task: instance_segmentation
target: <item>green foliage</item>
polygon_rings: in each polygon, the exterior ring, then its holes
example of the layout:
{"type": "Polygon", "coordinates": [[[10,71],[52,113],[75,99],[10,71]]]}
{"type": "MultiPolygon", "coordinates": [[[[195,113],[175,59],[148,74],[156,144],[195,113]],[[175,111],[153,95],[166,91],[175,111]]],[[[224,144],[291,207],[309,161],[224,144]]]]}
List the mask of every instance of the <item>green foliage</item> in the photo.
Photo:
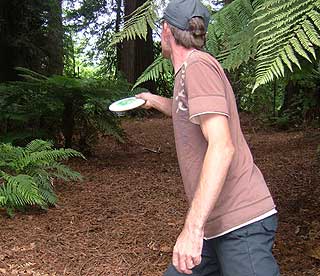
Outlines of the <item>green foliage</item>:
{"type": "Polygon", "coordinates": [[[260,87],[255,91],[253,91],[254,73],[254,64],[251,60],[249,63],[240,67],[237,71],[237,75],[235,79],[231,78],[235,91],[236,95],[238,99],[238,106],[241,111],[245,111],[254,114],[261,119],[265,119],[276,116],[278,112],[281,107],[283,100],[283,96],[282,92],[285,86],[285,82],[278,80],[261,87],[260,87]]]}
{"type": "Polygon", "coordinates": [[[161,74],[168,74],[172,73],[173,69],[171,62],[167,59],[164,59],[162,55],[160,54],[156,59],[144,72],[138,79],[135,84],[134,83],[133,89],[145,82],[151,80],[155,81],[159,79],[161,74]]]}
{"type": "Polygon", "coordinates": [[[25,147],[16,147],[9,144],[0,144],[0,208],[5,208],[10,216],[15,209],[21,209],[30,206],[38,206],[46,210],[50,206],[55,205],[57,201],[57,197],[54,191],[53,183],[54,179],[62,179],[66,181],[73,181],[81,179],[81,175],[60,162],[74,157],[79,157],[84,158],[83,154],[71,149],[53,149],[53,144],[49,142],[41,140],[34,140],[25,147]]]}
{"type": "Polygon", "coordinates": [[[213,53],[227,70],[237,69],[242,64],[248,62],[250,58],[256,60],[256,75],[254,89],[277,78],[285,77],[286,67],[293,72],[293,64],[295,64],[301,69],[299,59],[303,58],[313,62],[316,58],[316,52],[315,48],[320,46],[319,29],[320,29],[319,12],[320,2],[312,0],[276,0],[256,1],[242,0],[235,0],[213,16],[213,25],[209,27],[208,44],[209,51],[213,53]]]}
{"type": "Polygon", "coordinates": [[[299,56],[312,62],[316,59],[316,53],[315,48],[320,46],[320,38],[319,34],[320,26],[320,16],[319,12],[320,4],[320,0],[266,0],[255,10],[253,21],[256,26],[255,31],[255,35],[258,39],[258,45],[256,61],[258,62],[256,72],[256,83],[254,88],[273,80],[276,76],[277,78],[285,76],[285,69],[286,67],[293,71],[293,63],[300,68],[299,56]]]}
{"type": "Polygon", "coordinates": [[[93,0],[80,1],[75,6],[73,1],[65,1],[64,6],[65,7],[64,14],[66,30],[65,45],[65,74],[68,76],[106,78],[117,76],[117,56],[115,47],[107,47],[111,41],[112,34],[117,31],[123,20],[122,15],[123,13],[120,1],[113,1],[103,0],[99,1],[93,0]],[[80,35],[77,33],[81,31],[80,35]],[[119,17],[117,14],[119,11],[119,17]]]}
{"type": "Polygon", "coordinates": [[[124,27],[121,32],[115,33],[112,41],[108,47],[111,47],[116,45],[124,40],[132,40],[137,38],[142,38],[146,40],[148,29],[148,24],[153,30],[155,27],[155,22],[158,17],[155,11],[155,6],[154,1],[148,0],[131,14],[129,19],[125,21],[124,27]]]}
{"type": "Polygon", "coordinates": [[[76,79],[60,76],[46,77],[33,72],[29,70],[20,68],[19,70],[26,81],[17,82],[0,85],[0,107],[2,111],[0,115],[1,135],[2,140],[7,140],[11,137],[18,142],[29,141],[34,138],[46,138],[53,139],[58,143],[63,143],[68,147],[77,141],[79,149],[84,150],[90,149],[90,145],[94,142],[99,133],[112,135],[121,141],[122,131],[120,127],[118,118],[108,110],[108,106],[114,101],[127,95],[129,90],[129,86],[125,81],[84,79],[76,79]],[[26,138],[21,141],[19,138],[26,138]],[[16,139],[13,134],[17,134],[16,139]]]}
{"type": "Polygon", "coordinates": [[[311,121],[319,121],[320,111],[320,94],[319,96],[320,79],[315,70],[313,66],[303,66],[304,70],[296,72],[290,76],[290,81],[294,83],[296,88],[294,92],[290,99],[289,104],[283,111],[283,115],[288,117],[289,121],[297,125],[300,125],[306,122],[311,121]]]}
{"type": "Polygon", "coordinates": [[[225,69],[230,70],[238,68],[242,64],[249,61],[250,58],[253,58],[256,51],[256,39],[253,35],[254,31],[254,27],[251,21],[254,12],[254,8],[250,0],[235,0],[217,13],[213,15],[212,23],[208,29],[208,33],[207,50],[217,58],[225,69]]]}
{"type": "MultiPolygon", "coordinates": [[[[320,47],[320,39],[319,35],[320,25],[319,14],[320,0],[268,0],[264,1],[258,0],[236,0],[226,6],[213,16],[212,24],[209,26],[208,35],[207,50],[216,56],[226,70],[231,70],[236,69],[251,59],[257,60],[256,75],[254,89],[277,78],[285,76],[286,68],[293,71],[293,63],[301,69],[300,58],[313,62],[316,58],[316,47],[320,47]]],[[[129,26],[125,26],[124,30],[119,34],[117,38],[134,39],[138,34],[141,38],[143,33],[145,36],[147,31],[142,29],[138,20],[133,20],[129,26]]],[[[159,76],[161,66],[161,60],[157,59],[142,75],[139,81],[153,79],[159,76]]],[[[139,14],[139,18],[143,18],[143,14],[139,14]]]]}

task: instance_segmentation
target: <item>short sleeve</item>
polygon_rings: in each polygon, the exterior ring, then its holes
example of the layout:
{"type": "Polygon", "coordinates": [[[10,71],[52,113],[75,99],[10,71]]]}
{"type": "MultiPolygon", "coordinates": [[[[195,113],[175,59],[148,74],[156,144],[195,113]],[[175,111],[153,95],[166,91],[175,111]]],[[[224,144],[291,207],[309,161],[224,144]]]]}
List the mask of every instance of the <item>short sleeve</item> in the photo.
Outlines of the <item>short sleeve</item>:
{"type": "Polygon", "coordinates": [[[188,97],[189,115],[190,121],[199,125],[199,120],[198,116],[203,114],[214,113],[222,114],[229,117],[229,111],[226,96],[226,88],[222,78],[222,73],[218,67],[212,62],[201,60],[192,63],[187,66],[186,73],[185,86],[188,97]]]}

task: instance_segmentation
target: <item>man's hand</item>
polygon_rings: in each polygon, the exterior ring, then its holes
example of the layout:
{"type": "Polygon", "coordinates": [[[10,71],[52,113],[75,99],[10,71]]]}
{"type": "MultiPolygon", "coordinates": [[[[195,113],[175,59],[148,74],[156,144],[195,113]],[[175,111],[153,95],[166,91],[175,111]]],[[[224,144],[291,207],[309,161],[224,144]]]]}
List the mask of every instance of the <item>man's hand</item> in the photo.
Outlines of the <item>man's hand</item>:
{"type": "Polygon", "coordinates": [[[178,238],[175,247],[174,246],[172,261],[175,268],[181,273],[188,274],[192,274],[192,269],[196,266],[200,264],[201,260],[201,254],[203,246],[204,231],[199,229],[199,230],[192,229],[185,226],[178,238]]]}
{"type": "Polygon", "coordinates": [[[172,113],[172,99],[167,98],[153,94],[149,92],[146,92],[138,94],[137,93],[136,98],[142,99],[146,101],[142,108],[147,109],[155,108],[156,109],[168,116],[170,117],[172,113]]]}
{"type": "Polygon", "coordinates": [[[154,107],[151,102],[151,98],[153,97],[153,94],[149,92],[143,92],[145,93],[141,93],[134,96],[137,98],[142,99],[146,101],[144,105],[141,107],[145,109],[150,109],[154,107]]]}

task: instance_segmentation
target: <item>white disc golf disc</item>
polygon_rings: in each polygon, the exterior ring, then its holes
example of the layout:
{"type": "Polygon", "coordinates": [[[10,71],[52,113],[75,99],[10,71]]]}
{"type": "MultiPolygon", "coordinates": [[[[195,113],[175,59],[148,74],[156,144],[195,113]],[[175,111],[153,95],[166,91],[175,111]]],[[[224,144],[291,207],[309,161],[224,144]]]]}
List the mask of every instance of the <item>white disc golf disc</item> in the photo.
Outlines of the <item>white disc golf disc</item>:
{"type": "Polygon", "coordinates": [[[145,104],[145,100],[136,98],[137,97],[129,97],[115,102],[113,103],[109,106],[109,110],[115,112],[121,112],[131,110],[141,106],[144,104],[145,104]]]}

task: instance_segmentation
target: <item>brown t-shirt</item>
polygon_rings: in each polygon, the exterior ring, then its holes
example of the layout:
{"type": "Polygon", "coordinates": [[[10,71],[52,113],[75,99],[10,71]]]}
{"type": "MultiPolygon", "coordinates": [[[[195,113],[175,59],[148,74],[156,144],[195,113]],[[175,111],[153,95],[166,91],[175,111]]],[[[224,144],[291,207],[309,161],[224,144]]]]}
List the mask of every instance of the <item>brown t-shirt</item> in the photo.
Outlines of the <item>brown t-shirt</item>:
{"type": "Polygon", "coordinates": [[[262,174],[253,161],[252,155],[241,130],[234,94],[227,78],[221,66],[212,56],[204,52],[193,51],[176,75],[175,80],[172,113],[176,146],[178,160],[188,202],[191,202],[198,184],[207,147],[207,143],[200,128],[198,115],[210,113],[218,113],[228,117],[229,126],[235,151],[223,188],[214,208],[208,219],[205,228],[205,237],[210,237],[218,235],[230,229],[245,223],[275,208],[274,203],[262,174]]]}

